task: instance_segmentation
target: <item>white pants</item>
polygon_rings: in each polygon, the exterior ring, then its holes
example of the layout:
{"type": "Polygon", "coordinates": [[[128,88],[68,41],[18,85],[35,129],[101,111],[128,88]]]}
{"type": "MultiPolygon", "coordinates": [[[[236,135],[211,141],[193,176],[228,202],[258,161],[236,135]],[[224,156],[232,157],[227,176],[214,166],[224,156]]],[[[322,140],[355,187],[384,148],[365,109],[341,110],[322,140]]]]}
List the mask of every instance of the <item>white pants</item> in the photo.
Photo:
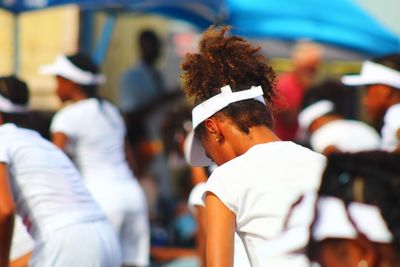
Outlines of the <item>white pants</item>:
{"type": "Polygon", "coordinates": [[[122,265],[119,245],[113,229],[106,220],[91,222],[74,224],[60,229],[52,234],[44,241],[36,243],[33,251],[33,255],[29,265],[31,267],[119,267],[122,265]]]}
{"type": "Polygon", "coordinates": [[[102,180],[100,176],[97,180],[90,180],[86,183],[89,190],[106,215],[111,224],[115,230],[119,239],[122,252],[122,262],[124,265],[145,266],[149,265],[150,245],[150,236],[148,212],[146,198],[144,192],[136,180],[119,180],[115,179],[110,181],[106,179],[102,180]]]}

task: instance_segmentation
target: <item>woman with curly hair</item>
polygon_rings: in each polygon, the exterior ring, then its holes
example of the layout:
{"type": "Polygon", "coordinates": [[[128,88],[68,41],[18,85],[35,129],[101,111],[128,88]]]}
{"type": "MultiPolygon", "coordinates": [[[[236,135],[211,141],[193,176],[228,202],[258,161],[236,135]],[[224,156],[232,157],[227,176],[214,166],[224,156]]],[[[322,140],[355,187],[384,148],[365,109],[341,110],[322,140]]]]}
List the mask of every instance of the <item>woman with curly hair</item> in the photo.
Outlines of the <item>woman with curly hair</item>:
{"type": "Polygon", "coordinates": [[[257,253],[257,248],[272,241],[282,233],[284,222],[290,207],[304,192],[318,189],[320,182],[320,178],[325,160],[323,156],[291,142],[281,142],[272,130],[273,122],[271,111],[271,101],[275,94],[275,74],[258,49],[241,37],[227,35],[228,27],[218,28],[212,27],[203,34],[199,53],[186,55],[182,64],[183,89],[186,96],[193,99],[197,106],[192,111],[193,132],[191,137],[189,159],[191,164],[197,166],[205,166],[215,162],[218,166],[208,179],[204,196],[207,220],[207,240],[206,244],[207,266],[233,266],[234,234],[235,230],[243,241],[251,266],[303,266],[305,257],[288,255],[289,251],[304,246],[304,244],[292,244],[291,248],[276,249],[269,254],[257,253]]]}

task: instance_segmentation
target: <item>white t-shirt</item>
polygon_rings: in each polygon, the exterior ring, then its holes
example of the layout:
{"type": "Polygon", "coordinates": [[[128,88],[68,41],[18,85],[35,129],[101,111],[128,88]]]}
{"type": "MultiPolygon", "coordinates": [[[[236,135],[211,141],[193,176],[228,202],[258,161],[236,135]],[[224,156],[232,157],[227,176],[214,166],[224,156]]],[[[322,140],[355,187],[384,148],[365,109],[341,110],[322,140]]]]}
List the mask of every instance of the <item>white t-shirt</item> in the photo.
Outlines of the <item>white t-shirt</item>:
{"type": "Polygon", "coordinates": [[[116,107],[107,101],[92,98],[81,100],[65,107],[56,113],[52,121],[51,128],[51,133],[62,132],[68,136],[68,145],[66,150],[72,157],[85,179],[94,179],[98,180],[102,177],[109,177],[122,179],[125,178],[132,179],[132,174],[126,161],[124,149],[124,143],[126,131],[123,119],[116,107]]]}
{"type": "MultiPolygon", "coordinates": [[[[239,236],[235,233],[234,238],[234,266],[239,267],[245,267],[250,266],[246,252],[242,241],[239,236]]],[[[188,203],[189,208],[193,214],[196,214],[196,210],[195,208],[196,206],[200,206],[204,207],[204,202],[203,204],[202,197],[203,195],[206,190],[206,183],[204,182],[205,183],[200,183],[195,186],[189,194],[188,203]]]]}
{"type": "Polygon", "coordinates": [[[335,120],[324,125],[315,131],[310,138],[310,143],[313,150],[317,152],[322,153],[326,147],[332,145],[344,152],[355,152],[378,149],[380,145],[380,138],[378,133],[371,127],[363,122],[352,120],[335,120]]]}
{"type": "Polygon", "coordinates": [[[48,235],[56,230],[75,223],[100,220],[105,219],[104,215],[87,190],[82,181],[81,177],[73,164],[65,154],[51,143],[44,139],[37,133],[31,130],[16,127],[14,124],[5,124],[0,127],[0,161],[7,164],[10,176],[11,187],[17,211],[22,218],[25,225],[35,241],[45,240],[48,235]]]}
{"type": "Polygon", "coordinates": [[[400,146],[400,142],[398,136],[397,138],[397,133],[400,129],[400,103],[392,106],[386,111],[384,118],[384,124],[381,133],[382,137],[381,148],[387,151],[392,151],[396,149],[396,148],[400,146]]]}
{"type": "Polygon", "coordinates": [[[277,141],[253,146],[247,152],[216,168],[207,182],[206,190],[215,194],[236,216],[236,231],[243,241],[252,266],[267,266],[268,259],[263,258],[263,255],[257,255],[256,248],[266,242],[270,242],[284,230],[284,224],[291,206],[302,194],[311,190],[317,190],[320,184],[321,176],[325,163],[325,157],[308,149],[290,142],[277,141]]]}

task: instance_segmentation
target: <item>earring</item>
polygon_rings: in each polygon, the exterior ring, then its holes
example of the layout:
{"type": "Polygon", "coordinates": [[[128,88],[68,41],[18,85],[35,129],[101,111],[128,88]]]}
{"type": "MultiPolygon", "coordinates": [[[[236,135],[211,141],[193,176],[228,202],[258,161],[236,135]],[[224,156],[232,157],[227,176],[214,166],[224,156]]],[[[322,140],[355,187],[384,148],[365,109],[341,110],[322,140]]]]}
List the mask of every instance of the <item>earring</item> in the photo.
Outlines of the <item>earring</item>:
{"type": "Polygon", "coordinates": [[[368,265],[367,261],[363,259],[364,260],[362,260],[358,263],[357,267],[368,267],[368,265]]]}
{"type": "Polygon", "coordinates": [[[215,138],[216,143],[217,142],[220,143],[222,139],[222,136],[221,135],[215,138]]]}

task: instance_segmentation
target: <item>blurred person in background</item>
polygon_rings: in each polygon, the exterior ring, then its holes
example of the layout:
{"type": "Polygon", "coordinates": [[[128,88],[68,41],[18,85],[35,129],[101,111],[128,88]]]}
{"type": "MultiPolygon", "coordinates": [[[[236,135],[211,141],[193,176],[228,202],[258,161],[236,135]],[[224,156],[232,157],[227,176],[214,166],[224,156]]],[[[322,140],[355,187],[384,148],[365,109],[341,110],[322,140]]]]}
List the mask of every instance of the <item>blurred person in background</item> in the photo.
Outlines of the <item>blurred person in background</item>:
{"type": "Polygon", "coordinates": [[[68,157],[54,145],[41,137],[37,132],[26,129],[29,123],[27,119],[28,112],[29,92],[25,83],[13,76],[0,77],[0,183],[0,266],[9,267],[9,259],[10,245],[12,249],[11,257],[19,257],[11,266],[36,266],[41,267],[60,266],[117,267],[121,266],[120,257],[120,248],[115,233],[101,210],[86,188],[78,171],[68,157]],[[24,224],[34,242],[31,260],[29,252],[32,248],[32,240],[24,237],[18,220],[12,247],[11,243],[15,212],[21,217],[24,224]]]}
{"type": "Polygon", "coordinates": [[[209,267],[234,266],[234,232],[238,234],[242,240],[251,266],[306,266],[305,255],[287,258],[287,250],[283,250],[272,258],[266,258],[257,252],[257,247],[269,242],[283,230],[284,221],[291,206],[304,192],[318,189],[325,159],[322,155],[290,142],[282,142],[272,131],[271,101],[275,94],[275,73],[260,52],[260,48],[254,47],[246,40],[240,37],[228,35],[229,26],[220,28],[211,27],[203,33],[200,43],[199,53],[186,55],[181,66],[182,70],[183,89],[186,96],[193,99],[196,105],[192,110],[193,136],[189,151],[189,161],[192,166],[203,166],[218,165],[207,181],[204,195],[207,225],[206,260],[209,267]]]}
{"type": "MultiPolygon", "coordinates": [[[[369,152],[337,154],[330,155],[324,173],[315,211],[315,220],[311,228],[311,238],[308,248],[308,254],[311,260],[317,262],[323,267],[395,267],[400,266],[400,213],[399,209],[400,201],[400,154],[377,151],[369,152]]],[[[303,217],[308,215],[300,213],[303,217]]]]}
{"type": "Polygon", "coordinates": [[[400,146],[400,54],[389,54],[363,63],[360,75],[347,75],[342,78],[342,82],[347,85],[354,86],[365,86],[362,102],[370,118],[376,127],[381,130],[381,148],[388,151],[398,150],[400,146]]]}
{"type": "Polygon", "coordinates": [[[298,128],[297,116],[301,108],[301,104],[305,93],[310,86],[312,86],[315,81],[322,59],[323,49],[321,45],[308,41],[299,41],[294,47],[292,55],[292,71],[281,74],[278,78],[276,87],[277,95],[274,100],[274,131],[281,140],[286,141],[293,141],[296,139],[296,135],[298,128]]]}
{"type": "Polygon", "coordinates": [[[298,117],[299,123],[299,131],[304,133],[309,136],[309,142],[312,149],[317,152],[327,154],[335,151],[350,152],[355,152],[367,150],[374,150],[379,148],[380,140],[379,135],[374,128],[361,121],[345,119],[344,110],[346,95],[342,87],[337,87],[341,84],[329,80],[309,89],[306,93],[303,102],[303,107],[298,117]]]}
{"type": "Polygon", "coordinates": [[[158,191],[158,197],[163,201],[168,202],[172,199],[171,172],[167,165],[167,160],[162,145],[160,128],[171,99],[176,97],[180,90],[170,93],[167,89],[161,72],[157,66],[157,63],[160,58],[163,44],[161,38],[152,30],[146,29],[140,32],[137,40],[140,60],[133,66],[123,73],[119,82],[119,106],[124,116],[127,127],[128,137],[133,149],[134,156],[137,162],[135,166],[135,173],[139,180],[145,179],[149,187],[153,179],[158,189],[150,188],[148,190],[158,191]]]}
{"type": "Polygon", "coordinates": [[[68,153],[73,159],[80,171],[89,190],[105,213],[113,226],[119,238],[122,254],[123,266],[147,266],[149,262],[149,228],[147,202],[143,191],[127,162],[126,153],[129,149],[125,140],[126,132],[123,119],[118,110],[113,104],[99,97],[97,87],[105,81],[105,77],[100,73],[98,68],[89,57],[79,53],[74,55],[57,57],[54,63],[41,68],[42,73],[56,76],[58,86],[57,93],[62,102],[71,102],[56,113],[52,121],[50,129],[52,134],[52,140],[54,144],[68,153]]]}

